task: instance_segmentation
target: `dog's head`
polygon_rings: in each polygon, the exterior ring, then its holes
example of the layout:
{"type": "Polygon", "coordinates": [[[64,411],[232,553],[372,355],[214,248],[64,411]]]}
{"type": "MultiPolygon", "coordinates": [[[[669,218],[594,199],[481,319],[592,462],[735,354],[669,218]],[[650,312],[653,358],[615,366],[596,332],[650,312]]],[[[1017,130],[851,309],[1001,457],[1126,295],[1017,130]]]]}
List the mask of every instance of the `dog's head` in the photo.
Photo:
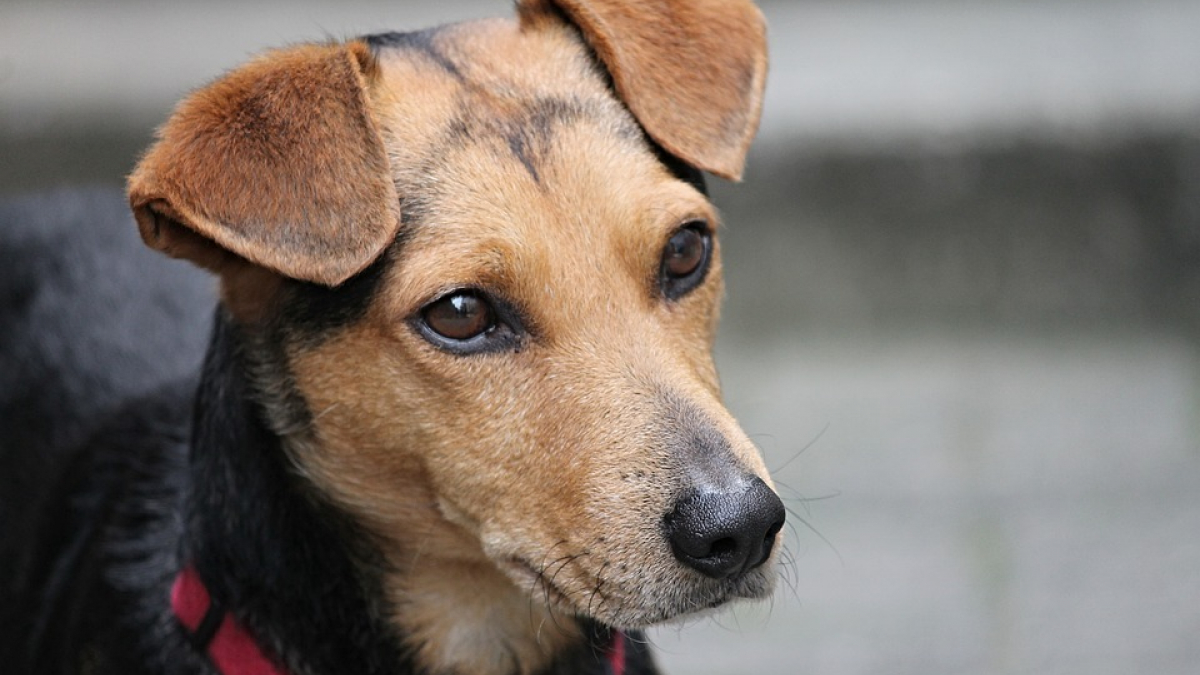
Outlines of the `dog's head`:
{"type": "Polygon", "coordinates": [[[388,586],[399,622],[427,660],[479,670],[490,638],[532,663],[506,625],[530,626],[530,615],[584,616],[615,627],[640,627],[771,591],[783,510],[757,451],[722,405],[711,352],[722,286],[717,214],[705,195],[699,169],[737,179],[758,120],[765,74],[764,28],[758,10],[742,0],[524,0],[517,21],[487,21],[269,53],[192,95],[178,108],[130,179],[130,201],[147,244],[210,268],[221,276],[223,303],[252,339],[262,400],[298,471],[374,536],[394,572],[388,586]]]}

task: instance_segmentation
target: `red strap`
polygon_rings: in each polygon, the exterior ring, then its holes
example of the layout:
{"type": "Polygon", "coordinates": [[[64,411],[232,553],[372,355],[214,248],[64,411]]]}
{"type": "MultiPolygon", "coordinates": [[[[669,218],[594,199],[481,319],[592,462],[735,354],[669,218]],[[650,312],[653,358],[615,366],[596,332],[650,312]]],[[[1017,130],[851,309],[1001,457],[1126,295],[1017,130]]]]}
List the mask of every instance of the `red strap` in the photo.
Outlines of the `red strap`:
{"type": "MultiPolygon", "coordinates": [[[[286,675],[283,671],[268,659],[244,627],[228,612],[219,618],[220,624],[207,646],[208,655],[222,675],[286,675]]],[[[171,596],[172,608],[178,620],[190,631],[198,631],[211,606],[211,599],[206,588],[193,567],[188,566],[179,573],[172,587],[171,596]]]]}
{"type": "MultiPolygon", "coordinates": [[[[247,631],[233,616],[226,612],[218,619],[220,623],[207,646],[207,651],[221,675],[286,675],[283,671],[268,659],[247,631]]],[[[193,632],[199,630],[212,606],[210,595],[193,567],[189,566],[181,571],[174,582],[171,593],[171,603],[174,613],[183,626],[193,632]]],[[[624,675],[626,670],[626,637],[622,631],[614,631],[611,644],[606,655],[611,675],[624,675]]]]}
{"type": "Polygon", "coordinates": [[[607,654],[609,666],[612,675],[624,675],[626,668],[626,638],[623,632],[619,631],[614,631],[611,645],[607,654]]]}

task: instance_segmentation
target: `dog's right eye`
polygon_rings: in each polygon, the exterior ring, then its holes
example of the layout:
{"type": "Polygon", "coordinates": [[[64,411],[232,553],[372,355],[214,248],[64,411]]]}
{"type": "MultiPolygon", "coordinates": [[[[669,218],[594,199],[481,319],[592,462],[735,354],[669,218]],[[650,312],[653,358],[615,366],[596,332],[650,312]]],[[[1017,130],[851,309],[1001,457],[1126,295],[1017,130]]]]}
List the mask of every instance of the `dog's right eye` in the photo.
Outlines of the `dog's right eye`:
{"type": "Polygon", "coordinates": [[[473,293],[460,292],[443,297],[427,306],[422,313],[425,324],[438,335],[449,340],[466,341],[483,334],[495,325],[493,310],[486,300],[473,293]]]}
{"type": "Polygon", "coordinates": [[[419,333],[427,340],[438,347],[456,354],[465,355],[502,350],[516,345],[520,338],[513,326],[519,325],[514,313],[501,302],[499,306],[483,293],[473,290],[458,290],[443,296],[431,302],[420,311],[414,322],[419,333]]]}

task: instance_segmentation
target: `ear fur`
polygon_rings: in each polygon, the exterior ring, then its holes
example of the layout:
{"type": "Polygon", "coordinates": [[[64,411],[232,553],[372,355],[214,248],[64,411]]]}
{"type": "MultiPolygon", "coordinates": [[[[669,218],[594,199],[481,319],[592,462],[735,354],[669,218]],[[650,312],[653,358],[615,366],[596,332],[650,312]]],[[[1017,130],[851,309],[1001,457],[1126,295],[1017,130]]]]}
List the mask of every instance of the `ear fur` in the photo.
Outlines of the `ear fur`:
{"type": "Polygon", "coordinates": [[[766,32],[763,16],[750,0],[520,0],[519,9],[523,22],[532,22],[554,6],[576,25],[610,73],[618,94],[650,135],[667,150],[696,167],[735,181],[741,179],[747,151],[759,124],[767,67],[766,32]]]}
{"type": "Polygon", "coordinates": [[[294,279],[335,286],[369,265],[394,238],[400,223],[399,203],[382,140],[370,110],[366,87],[372,63],[368,47],[359,41],[340,45],[308,45],[270,52],[189,96],[174,112],[128,180],[128,195],[141,235],[149,246],[218,271],[234,256],[294,279]]]}

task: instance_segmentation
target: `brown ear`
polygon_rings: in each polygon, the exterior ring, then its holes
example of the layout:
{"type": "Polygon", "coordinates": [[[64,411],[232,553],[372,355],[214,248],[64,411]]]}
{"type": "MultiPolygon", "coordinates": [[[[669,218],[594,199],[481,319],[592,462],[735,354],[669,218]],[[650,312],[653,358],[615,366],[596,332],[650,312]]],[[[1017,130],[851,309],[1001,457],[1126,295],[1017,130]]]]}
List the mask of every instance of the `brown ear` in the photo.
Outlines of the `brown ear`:
{"type": "Polygon", "coordinates": [[[128,194],[142,237],[149,246],[217,270],[231,254],[289,277],[334,286],[363,269],[392,241],[399,227],[399,204],[381,137],[369,108],[365,82],[372,64],[367,46],[356,41],[343,45],[309,45],[268,53],[191,95],[178,107],[129,178],[128,194]]]}
{"type": "Polygon", "coordinates": [[[532,21],[551,4],[560,9],[578,28],[610,73],[618,93],[649,134],[668,151],[696,167],[736,181],[741,178],[748,148],[758,128],[767,69],[766,28],[761,12],[747,0],[522,0],[518,3],[523,21],[532,21]]]}

